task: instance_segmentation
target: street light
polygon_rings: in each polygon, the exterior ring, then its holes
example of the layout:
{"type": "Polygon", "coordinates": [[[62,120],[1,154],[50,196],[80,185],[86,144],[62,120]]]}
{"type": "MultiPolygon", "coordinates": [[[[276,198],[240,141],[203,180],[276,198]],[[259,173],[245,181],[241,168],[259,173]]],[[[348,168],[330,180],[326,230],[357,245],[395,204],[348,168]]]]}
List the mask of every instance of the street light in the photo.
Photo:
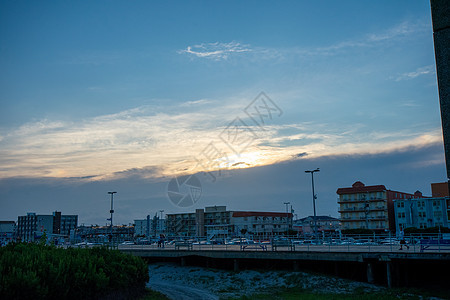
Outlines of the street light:
{"type": "Polygon", "coordinates": [[[289,206],[290,202],[284,202],[284,203],[286,206],[286,226],[287,224],[286,231],[286,235],[288,235],[289,231],[289,225],[288,210],[288,204],[289,206]]]}
{"type": "Polygon", "coordinates": [[[314,173],[316,172],[320,172],[319,168],[314,169],[316,170],[306,170],[305,173],[311,173],[312,179],[312,185],[313,203],[314,221],[314,234],[316,242],[317,242],[317,232],[316,217],[316,213],[315,200],[317,199],[317,195],[315,194],[314,185],[314,173]]]}
{"type": "Polygon", "coordinates": [[[113,195],[118,192],[113,191],[115,192],[109,192],[107,193],[111,195],[111,205],[110,212],[111,216],[110,218],[111,240],[112,242],[113,232],[113,215],[114,211],[113,206],[113,195]]]}
{"type": "Polygon", "coordinates": [[[163,223],[162,225],[163,221],[162,222],[163,218],[163,214],[164,210],[160,210],[160,216],[161,216],[159,221],[159,225],[160,233],[163,233],[163,223]]]}

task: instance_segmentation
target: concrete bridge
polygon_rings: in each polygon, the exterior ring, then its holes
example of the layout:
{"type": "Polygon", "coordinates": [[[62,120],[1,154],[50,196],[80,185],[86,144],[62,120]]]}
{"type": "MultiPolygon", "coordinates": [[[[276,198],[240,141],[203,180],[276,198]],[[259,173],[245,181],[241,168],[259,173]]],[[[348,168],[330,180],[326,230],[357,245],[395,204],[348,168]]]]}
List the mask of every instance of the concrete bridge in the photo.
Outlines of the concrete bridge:
{"type": "Polygon", "coordinates": [[[262,269],[308,270],[366,282],[384,285],[391,287],[438,287],[450,289],[447,285],[450,274],[450,251],[439,251],[421,252],[411,249],[404,251],[389,251],[389,248],[375,248],[368,252],[367,249],[347,248],[352,251],[337,250],[329,251],[319,246],[295,251],[287,248],[274,251],[263,251],[259,249],[242,250],[239,246],[223,248],[196,248],[190,249],[160,248],[136,246],[119,247],[120,251],[141,257],[150,262],[158,262],[162,261],[177,262],[183,265],[196,265],[214,268],[224,268],[236,271],[255,268],[262,269]]]}

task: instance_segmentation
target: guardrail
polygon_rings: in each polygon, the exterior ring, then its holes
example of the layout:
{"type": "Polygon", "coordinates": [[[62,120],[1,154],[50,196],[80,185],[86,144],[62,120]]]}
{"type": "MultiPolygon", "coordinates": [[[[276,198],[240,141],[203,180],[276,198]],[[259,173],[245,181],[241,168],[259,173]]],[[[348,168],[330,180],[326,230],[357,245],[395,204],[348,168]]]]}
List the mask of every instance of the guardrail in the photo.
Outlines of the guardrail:
{"type": "Polygon", "coordinates": [[[156,245],[118,245],[118,249],[127,249],[158,250],[163,251],[180,250],[184,249],[192,251],[209,251],[213,250],[222,251],[286,251],[291,252],[295,251],[312,252],[387,252],[385,253],[396,252],[408,253],[439,252],[450,253],[450,246],[441,244],[432,244],[428,245],[418,244],[409,244],[409,248],[404,248],[400,250],[400,245],[392,243],[390,244],[354,244],[350,243],[346,244],[322,244],[268,243],[261,243],[234,245],[227,244],[223,245],[205,244],[179,243],[167,245],[163,248],[156,245]]]}
{"type": "MultiPolygon", "coordinates": [[[[203,237],[168,237],[164,244],[164,247],[158,247],[156,240],[150,240],[109,244],[104,245],[117,249],[127,248],[165,250],[178,250],[182,249],[193,250],[215,250],[238,251],[302,251],[355,252],[396,252],[400,251],[407,252],[450,252],[450,240],[447,236],[440,234],[411,234],[405,237],[408,247],[400,250],[400,242],[394,235],[386,234],[372,234],[368,235],[360,234],[347,235],[341,234],[338,238],[337,234],[331,234],[329,235],[321,234],[318,239],[294,236],[284,237],[251,239],[241,238],[236,238],[232,240],[221,239],[209,240],[203,237]]],[[[70,247],[90,247],[90,245],[77,245],[75,244],[70,247]]]]}

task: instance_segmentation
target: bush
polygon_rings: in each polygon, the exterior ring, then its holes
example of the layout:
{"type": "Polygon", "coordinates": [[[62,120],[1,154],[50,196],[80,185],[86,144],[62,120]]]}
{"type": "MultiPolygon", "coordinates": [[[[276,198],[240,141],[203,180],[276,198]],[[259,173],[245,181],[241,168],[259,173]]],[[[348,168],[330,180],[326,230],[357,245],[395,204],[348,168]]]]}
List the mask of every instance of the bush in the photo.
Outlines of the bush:
{"type": "Polygon", "coordinates": [[[93,299],[104,298],[116,294],[135,294],[144,291],[145,285],[149,278],[147,264],[140,258],[125,254],[117,250],[109,250],[105,248],[75,249],[71,248],[65,249],[39,244],[10,244],[0,249],[0,299],[81,299],[93,299]]]}

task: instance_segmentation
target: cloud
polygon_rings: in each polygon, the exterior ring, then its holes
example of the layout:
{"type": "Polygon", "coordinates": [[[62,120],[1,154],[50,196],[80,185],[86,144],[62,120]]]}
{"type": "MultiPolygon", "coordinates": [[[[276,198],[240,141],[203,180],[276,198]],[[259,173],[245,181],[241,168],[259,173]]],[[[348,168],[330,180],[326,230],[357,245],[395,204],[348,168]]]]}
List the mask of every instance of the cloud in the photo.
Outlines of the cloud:
{"type": "Polygon", "coordinates": [[[395,39],[407,36],[413,34],[417,33],[417,32],[426,30],[430,26],[422,22],[415,22],[403,21],[403,22],[392,27],[382,32],[369,34],[367,37],[367,41],[372,42],[377,42],[395,39]]]}
{"type": "Polygon", "coordinates": [[[234,41],[227,43],[216,42],[214,43],[204,43],[197,45],[192,46],[188,46],[185,50],[178,51],[178,53],[192,55],[199,58],[206,58],[214,60],[225,60],[232,55],[248,52],[252,52],[248,45],[244,45],[234,41]]]}
{"type": "MultiPolygon", "coordinates": [[[[140,107],[109,115],[100,116],[75,122],[67,122],[44,120],[37,122],[25,124],[5,134],[0,142],[0,178],[5,178],[18,176],[45,177],[83,177],[87,180],[110,178],[120,178],[134,174],[141,177],[159,178],[197,172],[269,165],[294,159],[310,159],[330,155],[353,155],[382,153],[410,147],[420,147],[443,142],[440,129],[428,132],[417,132],[413,129],[393,132],[372,131],[368,132],[361,128],[355,127],[351,129],[341,126],[308,122],[291,124],[267,124],[264,130],[255,125],[247,125],[254,133],[249,144],[238,153],[232,151],[226,141],[220,140],[220,135],[232,119],[233,111],[225,105],[212,107],[200,106],[196,111],[175,110],[172,106],[156,113],[152,107],[140,107]]],[[[247,119],[245,124],[251,124],[251,120],[247,119]]],[[[221,104],[228,101],[216,101],[221,104]]],[[[243,111],[241,117],[245,118],[243,111]]]]}
{"type": "Polygon", "coordinates": [[[179,105],[184,106],[189,106],[202,105],[214,103],[214,101],[206,99],[199,99],[201,100],[188,101],[181,104],[179,105]]]}
{"type": "Polygon", "coordinates": [[[321,56],[330,56],[344,53],[353,49],[374,47],[384,45],[389,42],[408,37],[429,30],[429,24],[424,22],[418,21],[413,22],[409,21],[404,21],[382,31],[367,34],[358,38],[338,42],[327,46],[277,48],[262,46],[251,46],[247,44],[242,44],[234,41],[227,43],[218,42],[212,43],[204,43],[193,46],[187,46],[186,49],[177,51],[180,54],[185,54],[196,57],[210,59],[218,61],[227,59],[233,55],[247,53],[246,58],[252,61],[267,60],[282,61],[300,57],[321,56]]]}
{"type": "Polygon", "coordinates": [[[404,73],[399,75],[395,80],[396,81],[408,80],[416,78],[420,76],[430,74],[434,74],[435,72],[435,70],[434,65],[429,65],[427,66],[421,67],[416,69],[415,71],[409,72],[404,73]]]}

